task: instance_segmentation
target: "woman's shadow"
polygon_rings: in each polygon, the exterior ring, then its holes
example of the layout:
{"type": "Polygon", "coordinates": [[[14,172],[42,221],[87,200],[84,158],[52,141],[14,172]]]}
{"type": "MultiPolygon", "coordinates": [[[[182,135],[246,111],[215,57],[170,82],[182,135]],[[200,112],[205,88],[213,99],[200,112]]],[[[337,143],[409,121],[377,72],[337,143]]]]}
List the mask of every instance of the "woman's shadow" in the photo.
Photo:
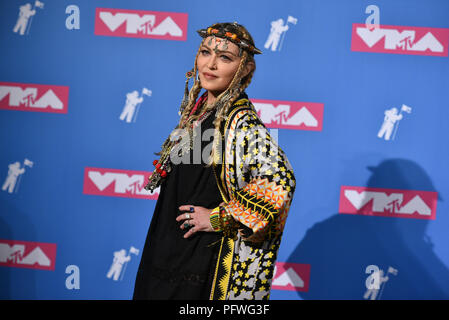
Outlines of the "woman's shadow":
{"type": "MultiPolygon", "coordinates": [[[[304,299],[449,299],[449,271],[434,252],[432,241],[425,233],[429,220],[419,219],[339,214],[338,213],[325,220],[316,224],[309,230],[288,259],[292,263],[305,263],[311,265],[309,292],[298,292],[299,296],[304,299]],[[377,292],[368,292],[366,283],[370,274],[365,271],[369,265],[374,265],[384,272],[386,282],[381,282],[377,292]]],[[[424,170],[414,162],[402,159],[391,159],[383,161],[378,167],[368,167],[373,172],[367,184],[368,187],[427,191],[436,191],[430,179],[424,170]]],[[[437,212],[434,223],[438,223],[438,215],[443,212],[437,212]]]]}
{"type": "MultiPolygon", "coordinates": [[[[3,265],[0,265],[0,300],[23,299],[31,300],[36,298],[36,274],[37,270],[28,268],[22,268],[14,266],[9,266],[8,263],[12,261],[12,251],[7,243],[2,243],[0,249],[0,261],[3,265]]],[[[36,239],[35,225],[31,222],[30,217],[15,206],[12,201],[5,200],[6,197],[0,197],[0,240],[27,241],[36,239]]]]}

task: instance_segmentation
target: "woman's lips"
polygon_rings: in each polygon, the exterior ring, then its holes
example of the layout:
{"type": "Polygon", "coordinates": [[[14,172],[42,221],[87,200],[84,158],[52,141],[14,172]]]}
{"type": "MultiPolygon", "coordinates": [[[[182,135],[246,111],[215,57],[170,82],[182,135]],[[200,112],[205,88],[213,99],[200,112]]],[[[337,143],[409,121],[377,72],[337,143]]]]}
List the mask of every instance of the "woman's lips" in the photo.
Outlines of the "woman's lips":
{"type": "Polygon", "coordinates": [[[213,80],[217,78],[218,78],[218,77],[212,74],[208,73],[203,73],[204,77],[209,80],[213,80]]]}

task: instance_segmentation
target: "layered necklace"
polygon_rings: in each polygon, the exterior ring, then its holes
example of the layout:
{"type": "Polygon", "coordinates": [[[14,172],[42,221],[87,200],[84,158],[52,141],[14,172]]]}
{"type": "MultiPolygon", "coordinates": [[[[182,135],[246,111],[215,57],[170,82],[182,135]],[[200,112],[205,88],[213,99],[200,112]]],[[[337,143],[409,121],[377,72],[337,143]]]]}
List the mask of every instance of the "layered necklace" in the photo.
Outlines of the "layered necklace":
{"type": "MultiPolygon", "coordinates": [[[[193,142],[197,135],[197,128],[216,108],[207,111],[203,111],[199,116],[198,119],[186,128],[184,129],[175,129],[167,140],[163,144],[159,160],[154,160],[153,163],[155,169],[149,177],[145,189],[153,192],[162,182],[172,170],[172,164],[170,159],[170,155],[174,147],[177,146],[179,150],[178,153],[178,157],[182,157],[183,154],[187,154],[191,150],[193,150],[193,142]],[[173,135],[177,137],[173,141],[173,135]]],[[[196,104],[190,113],[189,117],[183,122],[182,128],[194,114],[196,110],[206,103],[207,99],[207,91],[198,100],[196,104]]]]}

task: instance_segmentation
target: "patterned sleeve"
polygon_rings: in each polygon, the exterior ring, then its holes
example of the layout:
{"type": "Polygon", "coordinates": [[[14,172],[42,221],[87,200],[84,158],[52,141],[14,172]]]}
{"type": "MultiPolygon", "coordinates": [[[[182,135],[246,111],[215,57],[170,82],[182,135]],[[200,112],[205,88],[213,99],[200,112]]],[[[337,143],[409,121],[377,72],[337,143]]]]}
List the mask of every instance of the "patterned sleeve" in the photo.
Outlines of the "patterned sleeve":
{"type": "Polygon", "coordinates": [[[295,188],[295,179],[292,168],[285,154],[279,147],[276,140],[276,135],[272,136],[263,124],[253,109],[239,112],[230,126],[229,133],[226,138],[225,162],[226,170],[226,184],[230,189],[231,199],[225,206],[225,210],[237,221],[252,231],[247,240],[257,242],[264,241],[275,237],[282,233],[295,188]]]}

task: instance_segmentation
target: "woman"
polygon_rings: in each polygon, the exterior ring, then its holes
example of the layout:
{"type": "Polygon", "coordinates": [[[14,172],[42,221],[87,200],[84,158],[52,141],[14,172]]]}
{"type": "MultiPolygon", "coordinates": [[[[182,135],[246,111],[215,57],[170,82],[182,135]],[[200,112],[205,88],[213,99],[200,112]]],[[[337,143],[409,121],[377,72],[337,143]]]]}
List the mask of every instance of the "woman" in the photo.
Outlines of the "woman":
{"type": "Polygon", "coordinates": [[[198,32],[203,39],[197,53],[193,70],[187,73],[186,90],[181,107],[179,124],[163,144],[159,160],[154,160],[155,169],[146,188],[151,191],[160,186],[160,193],[147,237],[135,284],[134,299],[268,299],[278,248],[295,187],[295,180],[291,166],[283,152],[271,138],[244,91],[250,83],[255,70],[254,54],[262,53],[254,45],[253,39],[244,27],[236,23],[218,23],[198,32]],[[196,80],[188,92],[188,81],[192,76],[196,80]],[[200,90],[205,89],[204,94],[197,100],[200,90]],[[213,143],[207,143],[206,137],[212,138],[213,143]]]}

